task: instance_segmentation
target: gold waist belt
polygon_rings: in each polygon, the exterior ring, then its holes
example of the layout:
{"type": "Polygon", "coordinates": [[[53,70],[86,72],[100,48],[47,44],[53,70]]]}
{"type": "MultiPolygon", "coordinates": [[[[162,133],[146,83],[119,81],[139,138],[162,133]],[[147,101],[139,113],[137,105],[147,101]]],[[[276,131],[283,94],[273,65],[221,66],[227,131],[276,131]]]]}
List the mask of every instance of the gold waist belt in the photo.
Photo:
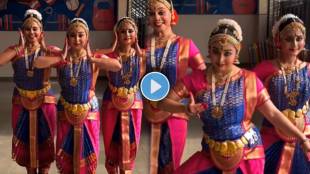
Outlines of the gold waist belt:
{"type": "Polygon", "coordinates": [[[16,88],[21,96],[24,97],[31,99],[33,99],[40,96],[45,95],[51,87],[51,85],[50,84],[46,85],[44,88],[37,90],[26,90],[16,87],[16,88]]]}
{"type": "Polygon", "coordinates": [[[306,104],[300,109],[299,109],[296,111],[290,109],[286,109],[281,112],[286,116],[286,117],[292,121],[296,119],[296,118],[300,118],[302,117],[308,112],[309,108],[309,104],[307,101],[306,104]]]}
{"type": "MultiPolygon", "coordinates": [[[[88,114],[86,118],[88,120],[99,120],[99,114],[98,116],[97,112],[92,112],[88,114]]],[[[63,121],[67,121],[67,118],[65,114],[67,114],[63,111],[58,111],[58,120],[63,121]]]]}
{"type": "Polygon", "coordinates": [[[112,93],[116,93],[117,95],[117,96],[121,97],[125,97],[132,94],[135,94],[138,90],[139,89],[138,84],[137,84],[130,88],[122,87],[116,87],[109,83],[109,88],[111,89],[112,93]]]}
{"type": "Polygon", "coordinates": [[[60,100],[60,102],[64,107],[64,109],[68,111],[74,115],[81,115],[88,111],[91,107],[91,104],[89,102],[84,104],[72,104],[68,102],[61,96],[59,100],[60,100]]]}
{"type": "Polygon", "coordinates": [[[206,134],[204,134],[204,142],[209,145],[210,150],[212,150],[219,153],[221,156],[230,157],[234,156],[236,154],[239,149],[243,148],[250,143],[254,143],[256,142],[253,142],[258,140],[258,137],[255,131],[251,128],[238,139],[234,140],[218,141],[212,139],[206,134]]]}
{"type": "MultiPolygon", "coordinates": [[[[286,109],[282,111],[283,115],[289,119],[301,132],[304,132],[306,124],[306,122],[304,116],[308,111],[309,107],[309,103],[307,101],[306,103],[301,109],[297,109],[297,111],[292,110],[290,109],[286,109]]],[[[286,133],[286,132],[276,128],[275,129],[280,138],[288,142],[292,142],[297,140],[296,138],[286,133]]]]}

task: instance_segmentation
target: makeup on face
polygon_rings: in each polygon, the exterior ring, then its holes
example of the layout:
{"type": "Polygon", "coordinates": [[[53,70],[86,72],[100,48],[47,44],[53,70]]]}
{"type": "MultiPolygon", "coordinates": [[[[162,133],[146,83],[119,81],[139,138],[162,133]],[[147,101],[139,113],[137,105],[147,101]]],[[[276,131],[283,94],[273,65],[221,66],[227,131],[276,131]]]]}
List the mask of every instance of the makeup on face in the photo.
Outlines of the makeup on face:
{"type": "Polygon", "coordinates": [[[24,26],[23,31],[23,33],[26,39],[26,42],[35,42],[39,40],[41,36],[42,31],[40,26],[35,22],[31,22],[33,23],[28,23],[28,24],[24,26]]]}
{"type": "Polygon", "coordinates": [[[154,3],[153,3],[148,12],[148,19],[151,26],[156,30],[164,30],[166,26],[167,27],[171,27],[171,10],[166,6],[162,3],[158,2],[154,3]]]}
{"type": "Polygon", "coordinates": [[[68,34],[68,38],[69,44],[72,48],[79,49],[84,48],[88,40],[88,36],[84,28],[79,26],[73,28],[72,29],[68,34]]]}
{"type": "Polygon", "coordinates": [[[305,45],[305,37],[303,33],[300,29],[296,30],[288,30],[280,35],[280,49],[284,56],[285,55],[296,56],[304,49],[305,45]]]}
{"type": "Polygon", "coordinates": [[[213,66],[216,71],[224,73],[229,71],[234,65],[235,60],[237,56],[237,54],[235,46],[232,44],[228,43],[224,45],[215,43],[212,45],[210,45],[209,56],[211,60],[211,62],[213,66]]]}
{"type": "Polygon", "coordinates": [[[120,44],[131,44],[135,43],[137,33],[136,32],[134,26],[128,22],[123,22],[118,28],[117,32],[118,36],[118,37],[120,44]]]}

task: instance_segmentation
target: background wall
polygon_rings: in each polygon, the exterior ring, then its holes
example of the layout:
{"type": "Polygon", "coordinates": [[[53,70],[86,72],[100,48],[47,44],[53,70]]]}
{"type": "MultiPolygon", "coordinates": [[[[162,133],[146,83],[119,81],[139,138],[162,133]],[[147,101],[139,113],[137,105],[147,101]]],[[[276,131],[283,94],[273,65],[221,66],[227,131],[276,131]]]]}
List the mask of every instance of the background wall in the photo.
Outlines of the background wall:
{"type": "Polygon", "coordinates": [[[247,46],[252,43],[258,40],[259,35],[258,33],[262,32],[259,27],[259,16],[257,15],[199,15],[185,15],[187,16],[182,15],[180,18],[180,24],[177,25],[174,30],[177,33],[190,38],[194,40],[196,44],[199,48],[204,57],[207,57],[207,52],[208,42],[209,36],[212,30],[216,25],[217,21],[222,18],[230,18],[236,20],[240,25],[243,31],[243,36],[242,49],[240,55],[240,62],[248,62],[247,46]]]}
{"type": "MultiPolygon", "coordinates": [[[[91,43],[91,48],[95,49],[100,48],[107,48],[111,45],[112,39],[112,32],[108,31],[93,31],[90,33],[91,43]]],[[[18,32],[13,31],[7,32],[9,31],[0,31],[0,50],[2,51],[6,49],[9,45],[17,44],[19,40],[19,36],[18,32]]],[[[47,45],[54,45],[59,47],[62,48],[64,44],[65,34],[67,33],[63,32],[45,32],[45,37],[47,45]]],[[[12,69],[11,64],[6,64],[8,65],[2,66],[0,68],[0,77],[12,77],[13,72],[12,69]]],[[[55,72],[52,73],[55,75],[55,72]]]]}
{"type": "MultiPolygon", "coordinates": [[[[178,25],[174,27],[174,31],[178,34],[193,39],[203,55],[206,57],[207,55],[207,42],[211,31],[214,27],[218,19],[223,18],[230,18],[234,19],[241,25],[243,32],[243,49],[241,50],[240,61],[243,63],[247,63],[249,58],[248,57],[247,46],[252,43],[265,38],[267,19],[267,0],[260,0],[259,9],[259,15],[179,15],[180,20],[178,25]]],[[[108,31],[93,31],[90,36],[91,38],[91,46],[93,49],[100,48],[108,48],[112,41],[112,32],[108,31]]],[[[17,43],[19,36],[17,32],[0,31],[0,51],[2,51],[10,45],[17,43]]],[[[51,45],[55,45],[62,48],[64,42],[65,32],[45,32],[47,44],[51,45]]],[[[12,72],[10,64],[0,67],[0,77],[12,77],[12,72]]],[[[121,17],[126,15],[126,3],[118,3],[118,16],[121,17]]]]}

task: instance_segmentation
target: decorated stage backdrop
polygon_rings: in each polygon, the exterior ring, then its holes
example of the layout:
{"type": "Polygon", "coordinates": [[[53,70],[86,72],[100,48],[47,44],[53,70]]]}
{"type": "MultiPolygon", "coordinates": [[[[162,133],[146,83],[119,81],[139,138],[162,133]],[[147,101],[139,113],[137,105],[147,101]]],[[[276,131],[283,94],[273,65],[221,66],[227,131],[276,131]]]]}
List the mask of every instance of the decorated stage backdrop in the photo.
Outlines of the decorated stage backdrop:
{"type": "Polygon", "coordinates": [[[258,8],[258,1],[260,0],[173,0],[175,9],[176,9],[179,14],[257,14],[258,8]]]}
{"type": "Polygon", "coordinates": [[[44,26],[44,30],[51,31],[59,31],[66,30],[67,25],[70,20],[75,17],[81,17],[85,19],[88,23],[91,30],[112,30],[116,20],[117,8],[117,0],[0,0],[0,30],[10,31],[13,30],[17,30],[21,25],[24,13],[27,9],[32,8],[37,10],[41,12],[43,16],[44,26]]]}

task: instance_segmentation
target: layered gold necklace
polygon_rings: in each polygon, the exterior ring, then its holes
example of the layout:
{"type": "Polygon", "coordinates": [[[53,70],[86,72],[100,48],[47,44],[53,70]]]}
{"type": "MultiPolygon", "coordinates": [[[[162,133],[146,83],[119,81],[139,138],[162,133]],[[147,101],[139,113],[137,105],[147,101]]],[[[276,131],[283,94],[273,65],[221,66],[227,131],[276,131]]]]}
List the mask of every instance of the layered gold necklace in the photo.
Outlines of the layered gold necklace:
{"type": "Polygon", "coordinates": [[[132,58],[134,57],[135,53],[135,52],[132,48],[129,53],[123,53],[119,52],[119,60],[122,65],[123,68],[121,70],[121,76],[123,84],[128,85],[131,83],[132,73],[133,62],[132,58]],[[129,61],[129,69],[126,73],[125,71],[126,71],[124,67],[123,63],[125,64],[127,62],[129,61]],[[124,60],[126,61],[123,61],[124,60]]]}
{"type": "Polygon", "coordinates": [[[278,59],[278,63],[281,70],[284,81],[284,93],[286,97],[288,100],[288,104],[292,106],[296,106],[297,104],[297,98],[299,95],[300,81],[299,73],[299,69],[297,66],[297,60],[296,58],[294,65],[295,66],[287,66],[285,67],[278,59]],[[293,72],[294,71],[296,72],[295,77],[295,82],[296,88],[291,91],[288,91],[288,83],[290,83],[286,76],[287,75],[293,72]]]}
{"type": "Polygon", "coordinates": [[[228,75],[224,76],[227,78],[223,79],[223,82],[225,79],[225,84],[223,92],[220,99],[220,103],[218,104],[217,104],[215,92],[216,80],[215,74],[212,70],[211,73],[211,82],[212,104],[213,108],[211,112],[212,117],[218,119],[222,117],[223,117],[224,112],[223,110],[223,106],[225,102],[228,90],[229,84],[230,84],[232,71],[229,71],[228,75]]]}
{"type": "Polygon", "coordinates": [[[71,56],[69,57],[70,61],[70,85],[73,87],[77,86],[78,82],[79,74],[80,70],[83,60],[83,58],[80,58],[78,65],[78,67],[75,74],[74,75],[73,64],[74,62],[72,57],[71,56]]]}
{"type": "Polygon", "coordinates": [[[167,41],[163,55],[161,59],[160,60],[160,65],[158,66],[156,66],[155,47],[156,48],[155,38],[154,36],[151,40],[151,54],[150,52],[151,60],[151,65],[153,70],[155,71],[162,72],[160,71],[164,68],[163,67],[167,60],[167,56],[172,42],[173,41],[169,38],[167,41]]]}
{"type": "Polygon", "coordinates": [[[35,50],[34,56],[31,64],[28,56],[28,48],[25,48],[24,51],[25,59],[26,75],[29,77],[33,77],[34,75],[34,71],[33,62],[37,59],[39,51],[40,51],[40,47],[37,47],[35,50]]]}

